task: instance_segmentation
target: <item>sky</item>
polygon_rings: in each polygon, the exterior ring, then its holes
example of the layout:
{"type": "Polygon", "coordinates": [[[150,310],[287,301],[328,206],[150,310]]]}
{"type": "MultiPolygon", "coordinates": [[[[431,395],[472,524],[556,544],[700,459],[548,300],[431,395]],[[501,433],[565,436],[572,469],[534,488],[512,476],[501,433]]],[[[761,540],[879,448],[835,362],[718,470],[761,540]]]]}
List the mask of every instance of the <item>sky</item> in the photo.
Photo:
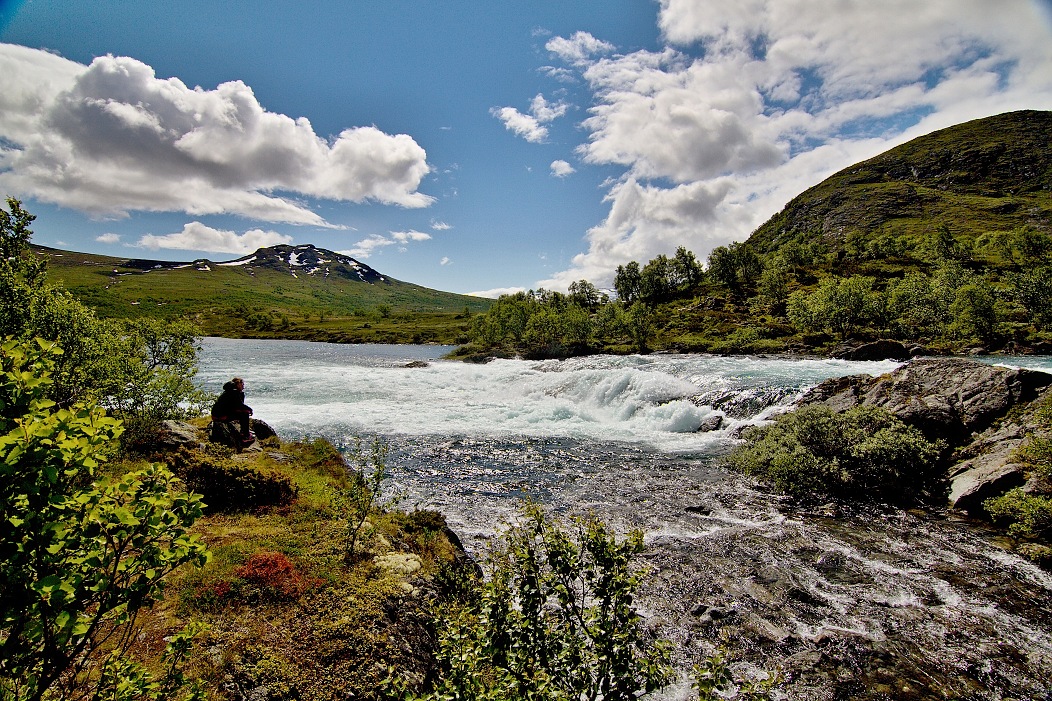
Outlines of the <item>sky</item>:
{"type": "Polygon", "coordinates": [[[522,289],[565,289],[576,279],[609,288],[618,265],[688,248],[703,261],[715,246],[742,240],[795,196],[838,170],[920,135],[961,122],[1020,109],[1052,110],[1052,0],[537,0],[514,2],[463,0],[175,0],[166,3],[117,0],[0,0],[0,195],[17,197],[36,216],[34,243],[83,252],[164,260],[231,260],[268,245],[309,243],[353,256],[388,276],[445,291],[493,296],[522,289]]]}

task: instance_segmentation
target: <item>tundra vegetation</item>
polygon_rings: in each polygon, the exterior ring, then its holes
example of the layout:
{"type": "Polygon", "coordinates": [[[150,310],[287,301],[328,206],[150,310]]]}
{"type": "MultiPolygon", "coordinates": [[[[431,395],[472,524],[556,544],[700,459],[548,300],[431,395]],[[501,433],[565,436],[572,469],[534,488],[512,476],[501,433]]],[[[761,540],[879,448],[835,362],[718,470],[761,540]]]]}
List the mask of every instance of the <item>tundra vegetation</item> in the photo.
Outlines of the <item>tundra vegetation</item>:
{"type": "MultiPolygon", "coordinates": [[[[268,437],[259,452],[237,454],[222,446],[193,441],[177,449],[167,446],[162,421],[184,417],[203,430],[199,393],[192,383],[198,353],[196,329],[177,321],[107,321],[48,281],[45,268],[28,252],[30,215],[13,199],[0,222],[2,312],[0,319],[0,455],[0,700],[76,699],[135,700],[263,697],[272,699],[372,697],[383,687],[393,697],[446,698],[629,699],[669,681],[668,646],[651,636],[633,602],[644,573],[633,563],[643,546],[639,532],[620,539],[596,518],[561,524],[528,506],[523,525],[504,534],[484,579],[436,511],[396,511],[383,496],[386,452],[381,442],[344,451],[321,438],[295,442],[268,437]]],[[[701,699],[725,698],[737,689],[764,694],[772,682],[737,681],[721,655],[699,662],[697,690],[701,699]]]]}

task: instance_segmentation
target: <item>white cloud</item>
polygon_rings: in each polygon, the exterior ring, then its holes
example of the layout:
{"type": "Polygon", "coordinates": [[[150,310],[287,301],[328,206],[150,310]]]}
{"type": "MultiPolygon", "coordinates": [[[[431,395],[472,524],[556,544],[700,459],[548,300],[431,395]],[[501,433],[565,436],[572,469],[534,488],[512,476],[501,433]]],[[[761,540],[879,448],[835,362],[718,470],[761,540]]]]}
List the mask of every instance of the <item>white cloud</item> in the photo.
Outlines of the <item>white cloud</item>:
{"type": "Polygon", "coordinates": [[[1004,0],[994,14],[986,0],[889,0],[877,3],[854,0],[660,0],[659,26],[668,45],[656,50],[614,55],[610,46],[594,51],[587,35],[550,41],[548,48],[576,69],[592,94],[589,116],[581,123],[588,137],[576,152],[585,163],[620,166],[623,173],[608,183],[609,216],[586,234],[586,250],[572,259],[570,268],[536,284],[556,290],[584,276],[600,286],[609,284],[616,266],[633,259],[642,262],[684,244],[703,259],[714,246],[745,238],[796,194],[842,168],[919,135],[963,121],[1017,109],[1052,109],[1052,48],[1048,19],[1031,0],[1004,0]]]}
{"type": "Polygon", "coordinates": [[[448,265],[452,263],[452,260],[448,257],[445,256],[441,258],[439,262],[440,266],[444,266],[448,265]]]}
{"type": "Polygon", "coordinates": [[[527,288],[521,287],[506,287],[504,288],[495,288],[488,290],[469,292],[468,295],[478,297],[496,299],[505,294],[514,294],[520,292],[525,292],[527,288]]]}
{"type": "Polygon", "coordinates": [[[152,250],[165,249],[227,253],[242,255],[253,252],[262,247],[292,243],[292,237],[275,232],[256,229],[250,230],[240,235],[233,231],[216,229],[195,221],[186,224],[181,232],[158,236],[150,234],[142,236],[136,245],[152,250]]]}
{"type": "Polygon", "coordinates": [[[105,233],[98,236],[94,239],[98,242],[108,244],[115,244],[120,242],[121,236],[117,234],[113,233],[105,233]]]}
{"type": "Polygon", "coordinates": [[[350,249],[338,252],[357,258],[368,258],[374,253],[384,248],[398,244],[402,245],[399,250],[404,251],[408,249],[404,245],[413,242],[427,241],[432,238],[430,234],[413,230],[390,233],[387,235],[373,234],[359,241],[350,249]]]}
{"type": "Polygon", "coordinates": [[[350,249],[338,251],[339,253],[356,258],[369,258],[375,251],[396,244],[394,240],[378,234],[373,234],[359,241],[350,249]]]}
{"type": "Polygon", "coordinates": [[[553,177],[564,178],[576,172],[570,163],[564,160],[555,160],[550,164],[551,174],[553,177]]]}
{"type": "Polygon", "coordinates": [[[545,44],[546,49],[567,62],[574,63],[585,61],[596,55],[608,54],[614,51],[616,47],[611,43],[601,40],[586,32],[578,31],[572,35],[569,39],[561,37],[554,37],[545,44]]]}
{"type": "Polygon", "coordinates": [[[431,228],[436,231],[443,231],[451,229],[453,227],[447,223],[442,221],[432,220],[430,224],[431,228]]]}
{"type": "Polygon", "coordinates": [[[520,112],[515,108],[511,107],[491,108],[491,114],[505,124],[506,129],[532,143],[542,143],[547,139],[548,129],[540,124],[535,117],[520,112]]]}
{"type": "Polygon", "coordinates": [[[548,138],[548,128],[542,125],[562,116],[569,110],[569,105],[562,102],[550,103],[540,93],[532,99],[529,114],[525,114],[513,107],[492,108],[489,113],[504,123],[506,129],[532,143],[542,143],[548,138]]]}
{"type": "Polygon", "coordinates": [[[355,202],[373,201],[407,207],[425,207],[434,199],[416,190],[429,171],[424,150],[408,135],[388,135],[371,126],[346,129],[329,141],[315,134],[309,120],[265,111],[249,86],[239,81],[225,82],[214,89],[190,88],[176,78],[159,79],[149,65],[128,57],[101,56],[87,67],[38,50],[0,43],[0,167],[0,189],[103,216],[126,216],[129,211],[182,211],[193,215],[230,213],[264,221],[329,226],[303,199],[274,194],[282,191],[303,197],[355,202]]]}
{"type": "Polygon", "coordinates": [[[548,102],[542,94],[537,94],[531,102],[530,113],[536,118],[538,122],[547,123],[562,116],[567,112],[569,105],[563,102],[553,103],[548,102]]]}
{"type": "Polygon", "coordinates": [[[393,240],[403,244],[411,241],[422,241],[429,240],[433,237],[426,233],[413,230],[400,232],[391,232],[390,235],[393,240]]]}

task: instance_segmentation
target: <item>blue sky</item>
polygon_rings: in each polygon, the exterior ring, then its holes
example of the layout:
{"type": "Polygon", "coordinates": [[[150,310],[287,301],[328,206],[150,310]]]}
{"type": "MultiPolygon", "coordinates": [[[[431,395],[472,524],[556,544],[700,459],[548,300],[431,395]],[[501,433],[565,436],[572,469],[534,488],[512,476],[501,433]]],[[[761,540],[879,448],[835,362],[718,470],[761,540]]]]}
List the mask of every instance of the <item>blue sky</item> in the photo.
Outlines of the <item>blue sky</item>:
{"type": "Polygon", "coordinates": [[[888,0],[878,3],[860,0],[639,0],[492,2],[401,0],[342,2],[85,2],[0,0],[0,193],[18,196],[37,217],[35,242],[74,250],[171,260],[230,259],[273,242],[310,243],[348,253],[390,276],[443,290],[487,294],[542,286],[561,290],[578,278],[609,286],[616,265],[688,247],[703,259],[714,246],[742,239],[795,195],[842,167],[933,129],[1014,109],[1052,109],[1052,13],[1049,0],[888,0]]]}

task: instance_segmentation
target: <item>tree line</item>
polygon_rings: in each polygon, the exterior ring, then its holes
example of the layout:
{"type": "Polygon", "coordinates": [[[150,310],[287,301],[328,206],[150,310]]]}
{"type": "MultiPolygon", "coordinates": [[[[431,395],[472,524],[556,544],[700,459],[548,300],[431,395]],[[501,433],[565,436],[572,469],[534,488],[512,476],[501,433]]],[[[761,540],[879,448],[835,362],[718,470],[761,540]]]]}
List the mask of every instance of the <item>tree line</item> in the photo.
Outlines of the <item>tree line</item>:
{"type": "Polygon", "coordinates": [[[710,326],[711,350],[775,350],[793,342],[813,345],[825,337],[843,340],[860,334],[952,345],[976,342],[999,348],[1016,336],[1025,336],[1028,325],[1037,337],[1052,326],[1052,237],[1031,227],[986,234],[969,243],[960,240],[942,225],[925,238],[849,233],[839,249],[832,249],[820,236],[796,235],[765,254],[747,241],[714,247],[703,266],[694,253],[681,246],[673,256],[659,255],[642,266],[636,260],[617,267],[613,277],[613,299],[585,279],[570,284],[567,294],[543,289],[501,296],[486,314],[475,318],[471,339],[476,349],[512,351],[530,357],[561,356],[622,349],[646,352],[665,325],[675,325],[677,315],[700,314],[689,309],[725,309],[723,326],[710,326]],[[673,309],[667,303],[690,299],[698,303],[673,309]]]}

